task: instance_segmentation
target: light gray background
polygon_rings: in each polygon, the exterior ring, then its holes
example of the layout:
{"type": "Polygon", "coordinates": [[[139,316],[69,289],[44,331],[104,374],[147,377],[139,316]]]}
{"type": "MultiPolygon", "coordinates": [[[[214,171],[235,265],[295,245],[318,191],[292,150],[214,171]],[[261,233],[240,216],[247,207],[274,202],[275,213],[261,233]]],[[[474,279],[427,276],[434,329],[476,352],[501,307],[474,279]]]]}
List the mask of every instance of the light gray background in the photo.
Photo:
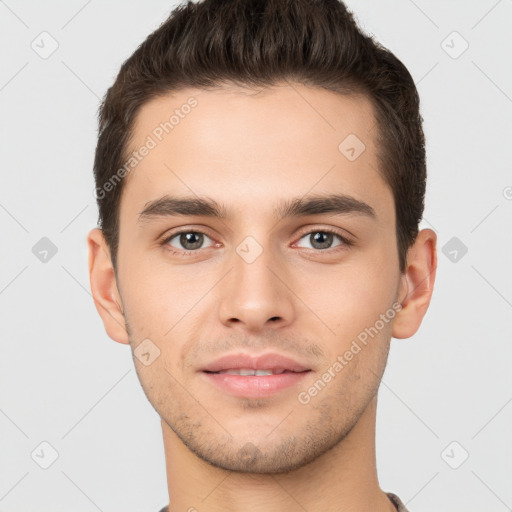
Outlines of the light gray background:
{"type": "MultiPolygon", "coordinates": [[[[0,0],[0,44],[3,52],[0,73],[0,140],[2,144],[0,206],[2,232],[0,275],[0,306],[2,311],[0,433],[0,512],[155,512],[168,502],[160,419],[145,397],[136,376],[129,347],[108,339],[90,296],[87,266],[86,233],[97,224],[92,170],[98,104],[122,63],[145,37],[162,22],[176,3],[169,1],[36,1],[0,0]],[[42,237],[48,237],[59,251],[42,263],[31,250],[42,237]],[[45,30],[58,42],[58,49],[45,60],[30,45],[52,48],[45,30]],[[45,440],[60,454],[48,470],[39,467],[52,456],[45,440]]],[[[397,493],[412,511],[512,511],[512,376],[511,367],[512,271],[512,74],[510,69],[512,1],[353,0],[348,2],[365,30],[373,33],[407,65],[419,88],[427,138],[429,179],[424,226],[436,229],[439,241],[439,265],[434,297],[420,331],[410,340],[393,340],[388,366],[381,386],[378,411],[377,456],[381,488],[397,493]],[[460,56],[466,40],[470,47],[460,56]]]]}

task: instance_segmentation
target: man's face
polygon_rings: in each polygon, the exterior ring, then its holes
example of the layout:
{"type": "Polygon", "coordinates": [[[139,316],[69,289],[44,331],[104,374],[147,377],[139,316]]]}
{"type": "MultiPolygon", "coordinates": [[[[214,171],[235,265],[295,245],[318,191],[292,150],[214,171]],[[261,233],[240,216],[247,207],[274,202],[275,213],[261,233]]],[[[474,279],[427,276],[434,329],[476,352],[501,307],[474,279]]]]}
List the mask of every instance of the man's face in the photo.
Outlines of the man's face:
{"type": "MultiPolygon", "coordinates": [[[[118,285],[133,350],[145,339],[154,356],[157,347],[161,354],[148,366],[134,359],[143,390],[158,413],[189,449],[209,463],[231,470],[272,473],[293,469],[315,459],[341,441],[356,423],[376,393],[385,366],[391,334],[392,312],[401,286],[395,230],[395,211],[391,190],[379,174],[375,140],[377,129],[369,101],[293,84],[258,92],[238,89],[208,91],[189,89],[148,102],[138,115],[130,150],[142,147],[150,134],[157,144],[128,176],[121,202],[118,262],[118,285]],[[294,360],[304,372],[287,371],[279,375],[238,375],[203,371],[223,356],[245,354],[252,357],[271,353],[294,360]],[[163,197],[215,201],[225,212],[224,218],[199,213],[180,215],[154,203],[163,197]],[[283,218],[284,206],[330,195],[348,196],[337,211],[290,211],[283,218]],[[198,103],[158,142],[152,132],[193,96],[198,103]]],[[[269,360],[260,364],[275,373],[283,363],[269,360]]],[[[224,364],[223,373],[231,366],[248,368],[251,360],[224,364]]]]}

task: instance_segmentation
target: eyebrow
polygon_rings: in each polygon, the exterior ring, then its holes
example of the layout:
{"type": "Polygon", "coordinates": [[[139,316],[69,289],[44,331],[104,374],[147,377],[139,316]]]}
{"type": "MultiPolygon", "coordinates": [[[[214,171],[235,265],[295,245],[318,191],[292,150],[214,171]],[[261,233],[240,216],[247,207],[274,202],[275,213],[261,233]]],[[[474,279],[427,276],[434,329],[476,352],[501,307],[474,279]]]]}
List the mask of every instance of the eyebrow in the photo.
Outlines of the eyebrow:
{"type": "MultiPolygon", "coordinates": [[[[326,214],[343,215],[354,214],[363,215],[375,220],[376,216],[375,210],[368,204],[349,195],[336,194],[303,197],[286,200],[277,206],[274,210],[275,217],[280,220],[290,217],[300,217],[326,214]]],[[[210,198],[190,197],[174,197],[166,195],[158,199],[148,202],[139,214],[139,222],[149,221],[154,218],[174,216],[204,216],[214,218],[225,219],[229,217],[227,208],[210,198]]]]}

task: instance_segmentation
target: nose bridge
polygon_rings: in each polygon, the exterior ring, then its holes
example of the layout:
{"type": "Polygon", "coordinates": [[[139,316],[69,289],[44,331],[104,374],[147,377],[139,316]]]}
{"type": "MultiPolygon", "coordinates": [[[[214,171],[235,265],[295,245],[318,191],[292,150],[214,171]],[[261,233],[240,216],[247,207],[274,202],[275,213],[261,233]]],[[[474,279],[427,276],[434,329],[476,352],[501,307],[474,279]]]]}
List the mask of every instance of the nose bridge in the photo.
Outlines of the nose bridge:
{"type": "Polygon", "coordinates": [[[234,250],[230,260],[231,270],[222,290],[220,309],[221,321],[228,325],[239,324],[250,330],[258,330],[269,325],[284,326],[293,320],[294,313],[292,300],[289,291],[282,281],[277,276],[283,272],[278,253],[272,247],[271,241],[267,239],[261,243],[252,236],[247,236],[234,250]]]}

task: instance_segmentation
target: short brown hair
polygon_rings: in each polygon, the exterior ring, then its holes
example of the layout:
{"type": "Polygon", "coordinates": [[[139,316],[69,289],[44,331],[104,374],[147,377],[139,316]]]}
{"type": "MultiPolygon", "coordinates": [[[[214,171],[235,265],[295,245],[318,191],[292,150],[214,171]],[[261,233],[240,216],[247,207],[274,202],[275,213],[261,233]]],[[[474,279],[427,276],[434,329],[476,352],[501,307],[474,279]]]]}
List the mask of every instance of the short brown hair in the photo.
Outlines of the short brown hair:
{"type": "Polygon", "coordinates": [[[425,143],[417,89],[411,75],[401,61],[371,37],[362,33],[345,5],[340,0],[207,0],[196,2],[189,1],[175,8],[165,22],[149,36],[123,64],[114,83],[108,90],[99,109],[99,130],[94,166],[99,214],[99,223],[111,252],[113,265],[116,269],[119,234],[119,208],[124,179],[115,186],[106,186],[127,159],[127,147],[133,132],[135,116],[144,104],[157,96],[189,87],[206,89],[229,83],[246,86],[271,86],[286,80],[313,87],[319,87],[342,94],[363,94],[371,100],[377,121],[377,147],[382,176],[393,192],[396,215],[396,228],[400,271],[405,269],[407,251],[418,235],[418,226],[423,214],[426,179],[425,143]]]}

